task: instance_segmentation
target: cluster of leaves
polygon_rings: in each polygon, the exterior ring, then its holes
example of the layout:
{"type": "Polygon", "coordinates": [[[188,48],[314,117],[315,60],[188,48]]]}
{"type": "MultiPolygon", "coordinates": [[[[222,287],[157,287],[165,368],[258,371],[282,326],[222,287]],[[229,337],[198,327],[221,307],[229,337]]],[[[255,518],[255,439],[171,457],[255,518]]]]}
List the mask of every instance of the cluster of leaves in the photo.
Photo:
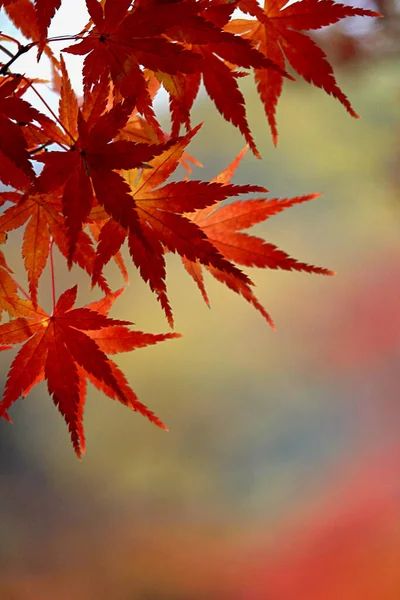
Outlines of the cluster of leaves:
{"type": "Polygon", "coordinates": [[[283,0],[266,0],[264,7],[252,0],[85,0],[90,19],[82,32],[60,38],[48,38],[48,28],[62,0],[0,0],[0,6],[28,41],[23,45],[3,32],[0,37],[9,60],[0,67],[0,179],[7,187],[0,195],[1,205],[6,205],[0,217],[0,241],[5,243],[9,232],[23,227],[22,253],[30,290],[24,292],[0,253],[0,306],[12,319],[0,325],[1,350],[25,342],[12,362],[0,408],[0,417],[8,418],[9,406],[45,378],[51,396],[65,418],[77,456],[84,452],[83,417],[87,378],[106,394],[164,426],[135,396],[122,372],[107,355],[155,343],[178,334],[153,335],[129,330],[130,323],[107,317],[116,297],[103,274],[103,267],[113,259],[127,281],[127,272],[120,249],[126,241],[131,260],[156,296],[171,326],[174,317],[167,295],[165,254],[177,253],[208,304],[201,268],[250,302],[272,326],[272,319],[254,295],[252,279],[240,269],[244,266],[333,274],[329,270],[299,262],[270,243],[242,231],[291,206],[315,198],[316,194],[288,199],[266,199],[266,188],[253,185],[234,185],[229,182],[244,151],[212,182],[190,180],[189,161],[196,162],[185,150],[200,128],[191,126],[191,110],[202,83],[221,115],[239,129],[254,155],[260,156],[246,118],[245,102],[237,80],[252,70],[274,140],[277,144],[276,108],[284,80],[293,79],[286,69],[289,64],[300,76],[337,98],[354,118],[358,116],[337,84],[325,54],[304,31],[317,29],[354,15],[377,16],[373,11],[349,7],[330,0],[305,0],[285,8],[283,0]],[[75,309],[76,286],[55,298],[55,277],[52,252],[55,243],[68,265],[83,268],[103,293],[104,300],[75,309]],[[50,60],[53,74],[52,89],[60,95],[58,115],[48,106],[40,91],[43,82],[11,71],[19,56],[36,48],[38,61],[44,55],[50,60]],[[63,52],[83,56],[83,97],[78,99],[72,87],[63,57],[55,54],[54,43],[70,40],[63,52]],[[154,98],[161,86],[170,95],[171,132],[161,130],[154,108],[154,98]],[[38,304],[38,283],[48,261],[50,265],[53,307],[49,315],[38,304]],[[32,89],[43,104],[42,112],[30,104],[23,96],[32,89]],[[167,182],[180,163],[189,173],[182,181],[167,182]],[[225,200],[251,193],[258,197],[222,204],[225,200]],[[237,8],[248,18],[235,18],[237,8]]]}

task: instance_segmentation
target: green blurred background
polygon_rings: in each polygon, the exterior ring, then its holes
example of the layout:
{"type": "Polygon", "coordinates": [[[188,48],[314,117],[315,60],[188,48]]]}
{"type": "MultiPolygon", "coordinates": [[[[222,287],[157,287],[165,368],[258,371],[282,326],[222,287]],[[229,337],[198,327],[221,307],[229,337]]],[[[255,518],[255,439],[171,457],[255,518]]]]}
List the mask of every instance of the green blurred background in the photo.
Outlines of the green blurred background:
{"type": "MultiPolygon", "coordinates": [[[[117,358],[136,393],[170,426],[169,434],[156,429],[139,417],[90,388],[85,419],[88,451],[82,463],[75,459],[64,423],[42,384],[10,411],[15,424],[0,422],[0,600],[398,600],[400,596],[400,501],[399,388],[400,328],[399,79],[397,56],[337,67],[338,81],[363,119],[351,120],[341,105],[322,92],[300,82],[287,84],[278,109],[279,147],[274,150],[263,111],[249,77],[243,81],[250,123],[264,160],[246,154],[233,182],[265,185],[273,198],[323,192],[320,199],[292,208],[253,230],[297,258],[336,270],[337,278],[294,273],[253,271],[257,294],[276,322],[277,333],[244,301],[206,275],[212,309],[208,310],[177,257],[168,256],[168,283],[177,329],[184,337],[117,358]]],[[[219,173],[244,146],[240,135],[219,116],[205,95],[196,104],[192,122],[205,124],[188,151],[206,166],[194,171],[193,178],[209,179],[219,173]]],[[[139,329],[156,333],[167,331],[167,324],[151,292],[131,268],[131,285],[114,307],[113,316],[134,321],[139,329]]],[[[12,353],[3,353],[1,365],[4,381],[12,353]]],[[[48,276],[41,283],[42,304],[48,303],[48,276]]],[[[77,278],[74,272],[57,285],[61,291],[77,278]]],[[[123,285],[112,268],[109,272],[114,287],[123,285]]],[[[89,291],[89,281],[80,276],[83,290],[89,291]]],[[[18,256],[9,261],[21,273],[18,256]]]]}

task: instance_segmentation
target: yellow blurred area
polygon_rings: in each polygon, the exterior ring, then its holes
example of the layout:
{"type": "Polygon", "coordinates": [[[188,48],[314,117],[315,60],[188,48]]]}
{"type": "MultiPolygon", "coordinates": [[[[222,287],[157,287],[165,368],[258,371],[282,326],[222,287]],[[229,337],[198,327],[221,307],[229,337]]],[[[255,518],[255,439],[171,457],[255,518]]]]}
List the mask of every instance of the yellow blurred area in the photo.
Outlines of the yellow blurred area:
{"type": "MultiPolygon", "coordinates": [[[[288,84],[278,111],[279,149],[273,149],[265,117],[250,80],[244,82],[250,124],[264,159],[260,161],[247,154],[233,182],[261,184],[279,198],[323,191],[322,197],[278,215],[253,230],[300,260],[337,270],[337,278],[286,272],[252,272],[258,296],[278,325],[274,333],[247,302],[205,275],[212,308],[208,309],[176,256],[168,256],[168,286],[178,332],[185,336],[117,358],[137,396],[164,420],[171,431],[164,433],[90,387],[85,418],[88,452],[81,464],[75,458],[64,423],[42,384],[10,411],[14,424],[0,423],[0,463],[2,468],[0,550],[0,600],[396,600],[400,599],[399,438],[400,414],[398,405],[400,340],[400,320],[397,309],[400,298],[400,205],[395,173],[399,166],[399,65],[393,60],[339,73],[339,81],[363,119],[353,121],[335,100],[302,83],[288,84]]],[[[244,146],[240,135],[217,114],[210,101],[204,98],[196,104],[192,123],[205,122],[189,151],[206,166],[194,171],[193,178],[210,179],[223,169],[244,146]]],[[[155,298],[131,266],[131,284],[113,308],[112,316],[134,321],[138,329],[155,333],[169,330],[155,298]]],[[[76,272],[56,280],[58,294],[77,280],[76,272]]],[[[81,301],[89,301],[90,282],[79,274],[81,301]]],[[[40,288],[42,304],[50,303],[49,278],[45,275],[40,288]]],[[[106,270],[115,289],[124,284],[113,266],[106,270]]],[[[3,352],[2,367],[5,378],[12,354],[3,352]]],[[[22,274],[18,255],[9,262],[22,274]]]]}

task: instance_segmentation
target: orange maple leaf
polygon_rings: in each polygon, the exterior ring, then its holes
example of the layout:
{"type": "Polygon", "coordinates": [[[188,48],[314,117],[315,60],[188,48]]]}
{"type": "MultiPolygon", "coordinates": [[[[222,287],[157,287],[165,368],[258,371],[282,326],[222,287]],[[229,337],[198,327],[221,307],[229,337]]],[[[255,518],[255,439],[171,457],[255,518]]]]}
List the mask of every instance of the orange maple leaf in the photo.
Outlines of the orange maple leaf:
{"type": "Polygon", "coordinates": [[[13,272],[7,264],[4,254],[0,250],[0,321],[1,319],[3,309],[13,317],[17,314],[13,305],[13,300],[17,298],[17,284],[13,277],[13,272]]]}
{"type": "MultiPolygon", "coordinates": [[[[286,59],[295,70],[307,81],[323,89],[341,102],[352,116],[358,118],[348,99],[336,83],[332,68],[323,52],[311,38],[298,31],[319,29],[347,17],[356,16],[380,17],[381,15],[375,11],[343,5],[330,0],[303,0],[286,6],[286,0],[265,0],[263,9],[256,0],[239,0],[238,8],[256,18],[251,20],[241,19],[231,21],[226,27],[227,31],[242,35],[244,39],[251,40],[257,49],[284,70],[286,59]]],[[[271,130],[275,146],[278,139],[278,134],[275,115],[277,103],[282,91],[283,77],[277,70],[255,68],[254,73],[258,91],[264,106],[271,130]]]]}
{"type": "MultiPolygon", "coordinates": [[[[245,234],[240,231],[263,221],[289,207],[316,198],[320,194],[311,194],[304,196],[288,199],[251,199],[222,205],[221,201],[197,211],[188,216],[206,234],[207,238],[223,257],[232,262],[242,266],[276,269],[304,271],[310,273],[333,275],[333,271],[301,262],[291,257],[284,251],[258,237],[245,234]]],[[[243,297],[258,310],[273,328],[274,324],[269,314],[256,298],[251,288],[253,284],[251,280],[244,281],[232,272],[224,272],[213,264],[205,266],[215,278],[243,297]]],[[[200,261],[192,261],[184,257],[183,264],[198,286],[206,303],[210,305],[204,284],[200,261]]],[[[248,148],[244,148],[228,168],[216,177],[214,181],[220,184],[229,186],[229,182],[234,172],[248,148]]]]}
{"type": "MultiPolygon", "coordinates": [[[[68,259],[69,253],[69,247],[68,238],[65,231],[65,220],[61,212],[61,202],[56,194],[38,194],[32,191],[26,193],[12,192],[0,192],[0,198],[13,203],[0,217],[0,234],[5,234],[26,225],[24,232],[21,251],[28,277],[30,297],[36,308],[38,300],[37,294],[39,279],[47,263],[51,239],[53,239],[63,256],[68,259]]],[[[72,262],[77,264],[92,277],[95,261],[95,252],[92,241],[86,232],[80,230],[72,258],[72,262]]],[[[100,276],[96,281],[105,293],[109,294],[110,290],[104,277],[100,276]]],[[[10,292],[3,296],[13,296],[10,292]]],[[[7,298],[3,300],[7,303],[7,298]]]]}

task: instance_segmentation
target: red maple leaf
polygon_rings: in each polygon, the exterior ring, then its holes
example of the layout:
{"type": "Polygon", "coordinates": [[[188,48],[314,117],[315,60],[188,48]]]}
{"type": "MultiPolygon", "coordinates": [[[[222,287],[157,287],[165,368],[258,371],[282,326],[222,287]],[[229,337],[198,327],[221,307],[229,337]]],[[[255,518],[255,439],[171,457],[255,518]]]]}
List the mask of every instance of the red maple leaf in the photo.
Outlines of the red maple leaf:
{"type": "MultiPolygon", "coordinates": [[[[324,53],[311,38],[298,31],[319,29],[347,17],[358,16],[380,17],[380,14],[370,10],[343,5],[330,0],[303,0],[286,6],[286,0],[265,0],[263,10],[256,0],[239,0],[238,5],[242,11],[253,16],[254,20],[242,19],[234,20],[225,27],[229,32],[240,34],[253,42],[259,51],[283,69],[287,60],[295,71],[307,81],[323,89],[341,102],[352,116],[358,118],[349,101],[337,84],[331,67],[324,53]]],[[[276,70],[255,68],[254,72],[258,91],[263,104],[270,126],[274,143],[277,143],[278,135],[275,112],[277,103],[282,91],[283,75],[276,70]]]]}
{"type": "MultiPolygon", "coordinates": [[[[320,194],[313,194],[289,199],[259,199],[239,201],[223,205],[219,202],[213,205],[194,212],[190,217],[202,230],[206,234],[207,238],[223,257],[232,262],[242,266],[276,269],[304,271],[310,273],[333,275],[333,271],[305,263],[291,257],[284,251],[258,237],[246,234],[240,231],[263,221],[289,207],[316,198],[320,194]]],[[[224,272],[213,265],[205,266],[215,278],[246,299],[263,315],[270,325],[274,327],[273,321],[255,296],[251,288],[253,284],[250,280],[244,281],[232,272],[224,272]]],[[[205,288],[200,263],[189,260],[185,256],[183,263],[186,269],[196,282],[208,306],[209,301],[205,288]]],[[[227,169],[220,174],[214,181],[229,187],[229,182],[240,161],[247,149],[245,147],[227,169]]]]}
{"type": "Polygon", "coordinates": [[[102,268],[117,252],[128,236],[129,251],[133,261],[139,269],[143,279],[149,282],[151,289],[156,293],[170,324],[173,325],[172,312],[167,298],[166,287],[165,250],[177,253],[181,256],[193,261],[198,260],[201,264],[210,265],[226,273],[233,274],[239,281],[247,282],[248,278],[222,255],[210,241],[200,227],[183,214],[215,204],[228,197],[251,192],[265,191],[265,187],[255,186],[227,185],[219,182],[185,181],[169,183],[162,185],[177,167],[185,148],[197,131],[198,127],[183,137],[179,138],[150,163],[151,169],[142,169],[139,179],[134,169],[125,175],[132,192],[141,228],[142,236],[137,236],[134,232],[130,233],[113,220],[106,221],[100,233],[94,277],[94,282],[102,268]]]}
{"type": "Polygon", "coordinates": [[[21,316],[0,326],[0,344],[7,346],[25,342],[13,361],[8,375],[3,398],[0,404],[0,416],[5,417],[10,406],[21,396],[25,396],[39,382],[46,378],[49,393],[67,423],[71,438],[76,453],[80,458],[86,449],[83,426],[83,414],[86,395],[86,379],[90,380],[109,397],[117,399],[130,408],[141,413],[158,426],[165,429],[165,425],[136,398],[125,377],[114,362],[108,358],[106,354],[128,351],[174,337],[180,337],[176,334],[154,335],[131,331],[126,327],[131,322],[112,319],[106,316],[116,295],[106,297],[103,301],[81,308],[73,308],[77,293],[77,285],[61,294],[51,316],[40,308],[35,309],[29,301],[14,302],[21,316]]]}

